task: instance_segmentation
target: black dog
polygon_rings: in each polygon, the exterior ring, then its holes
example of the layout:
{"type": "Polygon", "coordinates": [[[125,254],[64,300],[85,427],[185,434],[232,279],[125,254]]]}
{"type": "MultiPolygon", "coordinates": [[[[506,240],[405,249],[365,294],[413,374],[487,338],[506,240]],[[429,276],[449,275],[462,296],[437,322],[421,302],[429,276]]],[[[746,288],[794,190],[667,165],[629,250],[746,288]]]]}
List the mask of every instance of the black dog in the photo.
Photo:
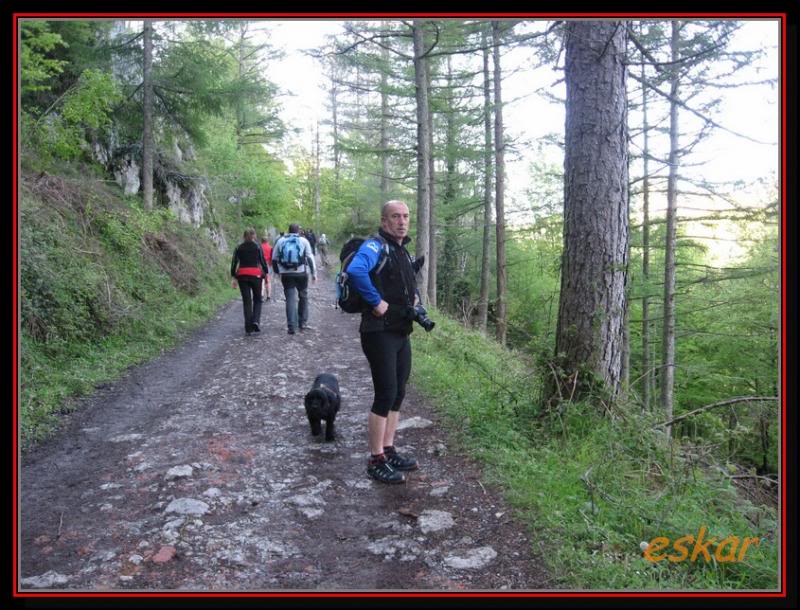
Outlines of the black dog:
{"type": "Polygon", "coordinates": [[[311,428],[312,435],[316,436],[321,433],[321,421],[325,420],[326,424],[325,433],[325,440],[330,441],[334,439],[334,420],[340,406],[340,397],[338,380],[334,374],[322,373],[315,378],[312,388],[305,396],[305,408],[311,428]]]}

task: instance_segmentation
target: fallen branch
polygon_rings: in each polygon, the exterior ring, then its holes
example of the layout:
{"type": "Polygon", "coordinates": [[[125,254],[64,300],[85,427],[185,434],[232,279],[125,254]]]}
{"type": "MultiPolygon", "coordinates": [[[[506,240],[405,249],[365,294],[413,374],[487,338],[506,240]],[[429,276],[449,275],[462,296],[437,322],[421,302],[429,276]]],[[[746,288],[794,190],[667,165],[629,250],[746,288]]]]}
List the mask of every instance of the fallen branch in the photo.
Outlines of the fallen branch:
{"type": "Polygon", "coordinates": [[[777,484],[778,482],[777,480],[771,477],[767,476],[752,474],[740,474],[738,475],[724,475],[731,479],[754,479],[763,480],[767,481],[772,484],[777,484]]]}
{"type": "Polygon", "coordinates": [[[679,416],[669,421],[656,424],[656,427],[669,426],[679,421],[704,411],[723,406],[744,402],[778,401],[778,397],[769,397],[745,396],[743,397],[738,397],[703,406],[685,414],[679,416]]]}

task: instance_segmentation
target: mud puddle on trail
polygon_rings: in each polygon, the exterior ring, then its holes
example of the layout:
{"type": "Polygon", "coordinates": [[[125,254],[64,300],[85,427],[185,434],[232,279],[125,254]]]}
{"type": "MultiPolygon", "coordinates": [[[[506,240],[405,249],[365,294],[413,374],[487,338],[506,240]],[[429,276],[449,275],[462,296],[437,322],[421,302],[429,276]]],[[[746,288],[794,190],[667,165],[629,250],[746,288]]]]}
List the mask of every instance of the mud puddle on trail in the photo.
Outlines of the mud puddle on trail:
{"type": "Polygon", "coordinates": [[[88,397],[58,436],[22,457],[20,477],[20,590],[74,591],[465,590],[528,590],[554,587],[528,539],[497,492],[481,483],[479,468],[450,445],[442,421],[411,387],[404,402],[396,446],[418,458],[422,469],[409,474],[406,485],[385,486],[366,477],[366,423],[372,392],[369,369],[360,347],[357,317],[333,309],[333,284],[327,278],[310,285],[310,331],[287,336],[283,301],[265,302],[260,335],[244,336],[240,300],[225,306],[211,322],[176,348],[88,397]],[[333,372],[339,379],[343,403],[336,421],[337,440],[327,443],[311,436],[302,401],[317,372],[333,372]]]}

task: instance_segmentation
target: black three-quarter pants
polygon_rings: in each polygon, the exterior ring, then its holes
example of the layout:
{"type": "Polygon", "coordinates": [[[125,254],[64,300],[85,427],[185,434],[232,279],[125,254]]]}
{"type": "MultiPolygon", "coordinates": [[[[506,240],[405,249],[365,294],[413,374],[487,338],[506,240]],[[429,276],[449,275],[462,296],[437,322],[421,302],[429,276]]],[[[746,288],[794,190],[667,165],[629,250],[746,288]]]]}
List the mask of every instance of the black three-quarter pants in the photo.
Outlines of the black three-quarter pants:
{"type": "Polygon", "coordinates": [[[371,411],[379,416],[386,417],[390,411],[399,411],[405,395],[405,389],[411,370],[412,354],[409,336],[401,333],[386,331],[361,333],[361,346],[370,366],[374,390],[374,400],[371,411]]]}

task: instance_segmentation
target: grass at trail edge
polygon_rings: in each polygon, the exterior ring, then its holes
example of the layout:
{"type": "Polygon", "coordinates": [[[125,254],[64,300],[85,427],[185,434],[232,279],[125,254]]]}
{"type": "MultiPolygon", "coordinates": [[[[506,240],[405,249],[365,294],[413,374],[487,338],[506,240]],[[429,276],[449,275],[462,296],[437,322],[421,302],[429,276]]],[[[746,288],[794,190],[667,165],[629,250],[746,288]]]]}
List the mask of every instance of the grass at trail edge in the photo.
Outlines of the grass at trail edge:
{"type": "MultiPolygon", "coordinates": [[[[560,412],[540,414],[536,405],[543,376],[523,357],[433,311],[431,316],[438,324],[431,334],[416,327],[412,337],[414,356],[412,383],[445,414],[453,436],[485,465],[485,477],[505,490],[506,497],[530,529],[535,552],[542,557],[559,587],[592,590],[724,590],[773,589],[778,588],[779,538],[775,511],[742,498],[728,478],[701,464],[678,440],[671,442],[653,426],[659,420],[632,404],[621,404],[602,414],[591,401],[563,404],[560,412]],[[742,562],[719,562],[714,555],[715,545],[709,547],[711,562],[699,554],[695,561],[647,561],[640,545],[662,535],[673,541],[688,534],[697,537],[701,526],[719,542],[729,536],[759,538],[758,546],[749,547],[742,562]]],[[[674,556],[680,555],[670,547],[664,551],[674,556]]]]}

